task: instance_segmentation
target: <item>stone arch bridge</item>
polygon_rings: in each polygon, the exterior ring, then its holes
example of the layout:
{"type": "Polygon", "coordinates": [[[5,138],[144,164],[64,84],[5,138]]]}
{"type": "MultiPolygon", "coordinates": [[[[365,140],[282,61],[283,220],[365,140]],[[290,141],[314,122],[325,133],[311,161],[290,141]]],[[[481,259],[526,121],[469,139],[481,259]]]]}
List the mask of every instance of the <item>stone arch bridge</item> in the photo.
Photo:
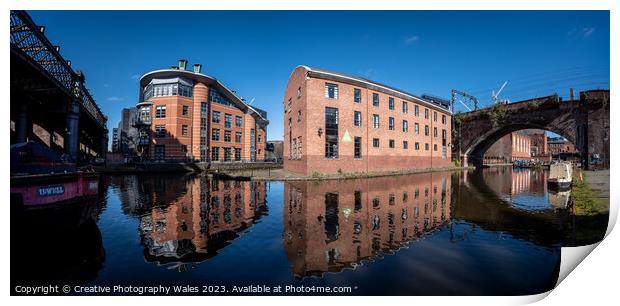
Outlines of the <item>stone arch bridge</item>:
{"type": "Polygon", "coordinates": [[[609,144],[610,136],[609,121],[610,117],[609,90],[588,90],[580,93],[579,100],[564,101],[556,95],[538,98],[507,104],[497,104],[490,107],[470,112],[455,115],[454,125],[453,158],[460,157],[461,165],[481,167],[483,163],[483,157],[488,148],[503,136],[512,132],[524,129],[541,129],[553,132],[564,137],[575,145],[582,158],[582,163],[587,170],[593,163],[592,156],[598,156],[604,165],[609,166],[609,144]]]}

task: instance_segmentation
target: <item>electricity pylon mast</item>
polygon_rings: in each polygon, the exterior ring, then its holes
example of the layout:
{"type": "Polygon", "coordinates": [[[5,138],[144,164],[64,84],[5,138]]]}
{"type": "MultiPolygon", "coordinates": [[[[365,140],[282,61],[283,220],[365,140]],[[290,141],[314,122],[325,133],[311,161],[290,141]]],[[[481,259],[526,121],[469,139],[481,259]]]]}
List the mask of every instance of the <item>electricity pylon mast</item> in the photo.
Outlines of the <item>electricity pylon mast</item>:
{"type": "MultiPolygon", "coordinates": [[[[472,102],[474,107],[474,111],[478,109],[478,99],[474,96],[462,91],[454,89],[452,89],[452,96],[451,111],[454,112],[454,105],[458,96],[460,96],[467,99],[471,102],[472,102]]],[[[461,101],[460,99],[459,102],[460,102],[466,106],[468,106],[461,101]]]]}

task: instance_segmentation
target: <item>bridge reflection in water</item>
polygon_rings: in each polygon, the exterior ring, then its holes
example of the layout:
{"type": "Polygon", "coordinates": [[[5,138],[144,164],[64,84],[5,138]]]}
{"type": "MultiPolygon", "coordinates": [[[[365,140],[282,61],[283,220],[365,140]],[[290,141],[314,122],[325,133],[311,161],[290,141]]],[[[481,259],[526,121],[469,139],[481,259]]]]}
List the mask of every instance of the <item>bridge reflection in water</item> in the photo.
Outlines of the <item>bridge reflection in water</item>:
{"type": "Polygon", "coordinates": [[[352,286],[358,288],[348,294],[407,295],[503,295],[540,293],[552,288],[557,280],[561,247],[595,242],[601,239],[607,223],[594,218],[575,222],[571,210],[545,187],[545,172],[509,168],[486,169],[478,171],[441,172],[369,179],[274,182],[245,182],[215,179],[202,175],[131,175],[103,177],[102,195],[92,203],[83,202],[68,211],[57,211],[64,217],[53,220],[45,217],[46,212],[36,215],[12,209],[11,235],[12,283],[29,284],[37,283],[107,285],[222,285],[226,287],[256,285],[352,286]],[[601,227],[602,231],[584,230],[584,225],[601,227]]]}
{"type": "Polygon", "coordinates": [[[411,241],[417,239],[439,227],[446,225],[450,217],[451,173],[437,173],[403,177],[388,177],[360,180],[316,182],[295,182],[285,183],[284,236],[285,249],[296,277],[320,275],[324,272],[338,272],[344,268],[354,266],[363,260],[372,258],[378,255],[395,251],[411,241]]]}

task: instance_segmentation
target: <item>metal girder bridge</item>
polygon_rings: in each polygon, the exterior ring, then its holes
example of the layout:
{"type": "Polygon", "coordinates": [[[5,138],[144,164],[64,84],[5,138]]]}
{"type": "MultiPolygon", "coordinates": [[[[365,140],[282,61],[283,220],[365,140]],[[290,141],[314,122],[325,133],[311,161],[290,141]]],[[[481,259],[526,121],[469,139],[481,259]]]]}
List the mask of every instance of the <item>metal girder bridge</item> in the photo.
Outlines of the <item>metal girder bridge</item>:
{"type": "Polygon", "coordinates": [[[90,93],[84,84],[84,77],[81,72],[75,72],[71,67],[71,62],[66,60],[60,55],[58,46],[54,46],[47,38],[44,34],[45,27],[37,26],[29,15],[24,11],[11,11],[10,18],[10,30],[11,52],[22,58],[40,72],[45,75],[60,89],[68,95],[77,99],[80,105],[93,120],[102,129],[106,129],[107,118],[102,112],[90,93]]]}

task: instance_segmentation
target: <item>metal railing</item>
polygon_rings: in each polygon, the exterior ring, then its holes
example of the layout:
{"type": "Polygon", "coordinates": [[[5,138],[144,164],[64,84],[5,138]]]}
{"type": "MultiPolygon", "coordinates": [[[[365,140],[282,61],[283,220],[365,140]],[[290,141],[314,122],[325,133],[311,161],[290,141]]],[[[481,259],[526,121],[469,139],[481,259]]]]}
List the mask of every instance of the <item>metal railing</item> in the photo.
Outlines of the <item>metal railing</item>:
{"type": "Polygon", "coordinates": [[[152,120],[151,116],[147,116],[139,114],[136,114],[133,119],[133,126],[149,126],[152,124],[152,120]]]}
{"type": "Polygon", "coordinates": [[[107,117],[104,115],[88,90],[84,85],[83,76],[72,69],[69,62],[60,55],[58,46],[53,46],[44,34],[44,27],[36,25],[30,16],[24,11],[11,11],[10,18],[10,30],[11,50],[16,52],[29,61],[68,95],[73,96],[79,100],[86,111],[102,128],[106,128],[107,117]]]}

